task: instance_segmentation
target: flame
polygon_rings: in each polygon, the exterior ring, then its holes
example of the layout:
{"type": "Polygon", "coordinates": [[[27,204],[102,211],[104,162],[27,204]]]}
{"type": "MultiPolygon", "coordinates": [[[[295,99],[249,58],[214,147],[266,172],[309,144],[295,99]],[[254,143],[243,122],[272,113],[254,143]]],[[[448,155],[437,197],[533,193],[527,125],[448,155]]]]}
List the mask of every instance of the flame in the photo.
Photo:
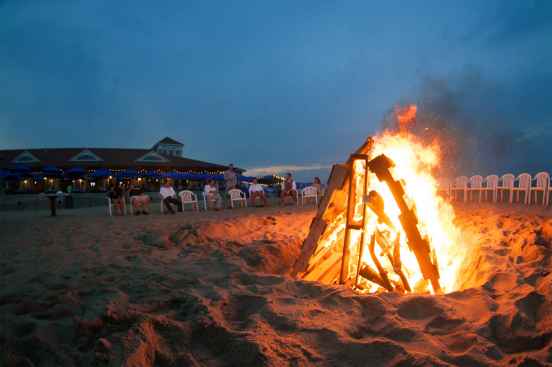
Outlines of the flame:
{"type": "Polygon", "coordinates": [[[415,254],[409,247],[408,238],[399,219],[401,212],[387,184],[379,180],[368,168],[362,154],[368,154],[368,161],[383,154],[395,163],[390,169],[393,178],[401,183],[404,189],[404,199],[408,207],[413,210],[418,220],[417,228],[423,238],[427,240],[430,248],[430,261],[438,268],[441,291],[448,293],[461,289],[463,285],[462,273],[467,263],[469,246],[460,230],[454,223],[455,215],[452,205],[440,195],[434,172],[440,167],[441,151],[437,141],[430,142],[409,132],[405,125],[415,119],[417,107],[411,105],[397,113],[397,120],[404,125],[399,130],[387,130],[373,137],[371,145],[358,151],[362,153],[352,160],[352,176],[349,181],[349,189],[336,189],[331,193],[330,204],[324,211],[323,220],[327,224],[318,240],[316,250],[309,260],[308,265],[303,274],[304,279],[331,283],[339,280],[349,284],[353,283],[359,292],[377,292],[384,288],[422,293],[434,293],[433,287],[424,277],[415,254]],[[380,196],[365,207],[365,202],[373,190],[380,196]],[[349,199],[347,192],[354,193],[349,199]]]}
{"type": "Polygon", "coordinates": [[[405,129],[409,124],[413,123],[416,118],[417,111],[417,107],[414,103],[401,108],[398,105],[395,109],[395,113],[400,129],[405,129]]]}
{"type": "MultiPolygon", "coordinates": [[[[465,258],[465,248],[461,246],[462,240],[460,231],[454,224],[455,214],[451,205],[439,195],[437,181],[431,173],[439,164],[439,148],[437,144],[425,145],[418,141],[414,135],[404,132],[394,133],[388,131],[374,138],[374,146],[370,154],[372,158],[384,153],[396,164],[391,170],[392,175],[403,184],[409,206],[415,208],[419,222],[418,228],[422,236],[428,239],[434,256],[437,260],[442,290],[447,293],[458,289],[460,268],[465,258]]],[[[431,286],[425,282],[414,254],[409,248],[399,220],[400,211],[387,185],[379,181],[374,174],[369,173],[369,184],[368,191],[374,190],[383,198],[385,205],[385,213],[391,221],[394,228],[377,223],[375,215],[367,217],[365,231],[372,232],[377,228],[386,231],[390,244],[399,236],[400,241],[403,270],[414,290],[420,292],[431,292],[431,286]]],[[[377,257],[393,281],[401,282],[394,272],[390,261],[379,253],[377,257]]],[[[373,261],[365,250],[361,261],[375,268],[373,261]]],[[[374,291],[374,284],[369,289],[374,291]]],[[[358,172],[355,166],[355,177],[358,172]]]]}

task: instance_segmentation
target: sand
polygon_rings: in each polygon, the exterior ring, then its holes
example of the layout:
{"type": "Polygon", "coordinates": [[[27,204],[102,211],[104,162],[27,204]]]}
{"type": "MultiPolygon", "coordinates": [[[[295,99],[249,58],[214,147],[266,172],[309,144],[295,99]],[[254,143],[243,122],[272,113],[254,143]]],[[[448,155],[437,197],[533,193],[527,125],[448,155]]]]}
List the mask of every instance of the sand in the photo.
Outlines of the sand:
{"type": "Polygon", "coordinates": [[[552,223],[545,209],[457,207],[458,223],[469,240],[477,244],[470,259],[474,262],[465,275],[465,290],[441,296],[393,294],[359,295],[346,288],[296,280],[288,276],[315,211],[289,208],[248,209],[172,216],[106,217],[103,211],[67,211],[57,218],[50,218],[41,213],[0,213],[0,282],[0,366],[368,366],[479,366],[510,365],[535,366],[552,364],[552,279],[550,259],[552,252],[552,223]]]}

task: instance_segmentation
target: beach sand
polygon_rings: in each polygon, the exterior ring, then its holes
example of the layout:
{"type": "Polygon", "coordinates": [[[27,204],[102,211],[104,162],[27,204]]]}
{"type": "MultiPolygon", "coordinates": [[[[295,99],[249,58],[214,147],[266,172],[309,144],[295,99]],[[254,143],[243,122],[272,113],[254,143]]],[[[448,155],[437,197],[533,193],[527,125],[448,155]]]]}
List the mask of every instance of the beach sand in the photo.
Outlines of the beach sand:
{"type": "Polygon", "coordinates": [[[0,366],[372,366],[474,366],[513,365],[534,366],[552,364],[552,279],[550,259],[552,252],[552,222],[548,211],[537,208],[457,207],[457,221],[468,239],[476,245],[470,257],[472,264],[464,276],[467,289],[442,296],[393,294],[359,295],[349,289],[296,280],[288,276],[314,215],[314,210],[290,208],[244,209],[214,213],[188,213],[172,216],[108,217],[98,209],[63,212],[55,219],[41,213],[0,212],[0,317],[0,366]]]}

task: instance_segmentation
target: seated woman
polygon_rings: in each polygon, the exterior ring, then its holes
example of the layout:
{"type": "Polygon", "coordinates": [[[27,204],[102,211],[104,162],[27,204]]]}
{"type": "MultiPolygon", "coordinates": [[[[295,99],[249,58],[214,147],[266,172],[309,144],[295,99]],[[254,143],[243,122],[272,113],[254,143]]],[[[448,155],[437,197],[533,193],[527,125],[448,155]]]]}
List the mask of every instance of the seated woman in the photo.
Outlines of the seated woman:
{"type": "Polygon", "coordinates": [[[263,186],[260,184],[258,184],[257,180],[255,177],[249,187],[249,191],[251,206],[254,206],[256,198],[258,198],[262,200],[263,206],[267,206],[267,201],[263,186]]]}
{"type": "Polygon", "coordinates": [[[297,200],[297,189],[296,184],[292,177],[291,173],[287,173],[284,181],[282,185],[282,190],[280,196],[281,199],[280,202],[282,205],[285,204],[287,198],[291,197],[292,199],[297,200]]]}
{"type": "Polygon", "coordinates": [[[130,202],[133,208],[135,215],[145,214],[149,214],[149,205],[151,201],[150,197],[144,193],[144,191],[142,187],[138,185],[134,185],[129,191],[130,202]]]}
{"type": "Polygon", "coordinates": [[[208,208],[212,208],[219,211],[222,207],[222,199],[214,180],[209,180],[204,188],[204,193],[206,200],[208,208]]]}
{"type": "Polygon", "coordinates": [[[317,190],[317,194],[319,198],[323,196],[324,194],[324,186],[323,186],[319,177],[314,177],[313,185],[317,190]]]}
{"type": "Polygon", "coordinates": [[[116,183],[111,185],[107,194],[108,196],[111,200],[111,204],[115,209],[115,214],[122,215],[124,215],[124,194],[123,190],[118,183],[116,183]]]}

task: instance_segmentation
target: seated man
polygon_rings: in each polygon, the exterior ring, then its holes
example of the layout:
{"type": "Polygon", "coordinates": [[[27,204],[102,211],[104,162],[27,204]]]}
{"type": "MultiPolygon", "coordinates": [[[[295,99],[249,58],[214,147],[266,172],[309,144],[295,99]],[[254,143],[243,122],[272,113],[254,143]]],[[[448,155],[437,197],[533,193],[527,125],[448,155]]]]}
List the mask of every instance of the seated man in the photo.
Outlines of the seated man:
{"type": "Polygon", "coordinates": [[[262,185],[258,183],[257,179],[255,177],[249,187],[249,191],[251,206],[255,206],[255,199],[258,198],[262,200],[263,206],[266,206],[267,204],[266,194],[265,193],[262,185]]]}
{"type": "Polygon", "coordinates": [[[149,196],[145,194],[143,188],[138,185],[134,185],[129,191],[129,197],[130,202],[133,207],[135,215],[145,214],[149,214],[149,204],[151,200],[149,196]]]}
{"type": "Polygon", "coordinates": [[[164,207],[170,214],[176,214],[171,205],[172,204],[177,205],[178,211],[182,211],[181,203],[177,198],[176,193],[174,189],[170,184],[168,180],[165,180],[163,184],[160,189],[160,195],[161,195],[164,207]]]}
{"type": "Polygon", "coordinates": [[[219,193],[218,188],[216,185],[214,180],[209,180],[205,186],[204,189],[204,193],[207,203],[208,208],[212,208],[216,210],[220,210],[222,207],[222,199],[219,193]]]}
{"type": "Polygon", "coordinates": [[[114,183],[116,184],[111,185],[107,195],[111,200],[112,207],[116,208],[115,209],[115,214],[124,215],[124,193],[122,189],[118,183],[114,183]]]}
{"type": "Polygon", "coordinates": [[[280,196],[281,199],[280,202],[282,205],[285,204],[287,198],[290,197],[296,201],[297,199],[297,189],[296,184],[292,177],[291,173],[287,173],[284,181],[282,185],[282,190],[280,196]]]}

